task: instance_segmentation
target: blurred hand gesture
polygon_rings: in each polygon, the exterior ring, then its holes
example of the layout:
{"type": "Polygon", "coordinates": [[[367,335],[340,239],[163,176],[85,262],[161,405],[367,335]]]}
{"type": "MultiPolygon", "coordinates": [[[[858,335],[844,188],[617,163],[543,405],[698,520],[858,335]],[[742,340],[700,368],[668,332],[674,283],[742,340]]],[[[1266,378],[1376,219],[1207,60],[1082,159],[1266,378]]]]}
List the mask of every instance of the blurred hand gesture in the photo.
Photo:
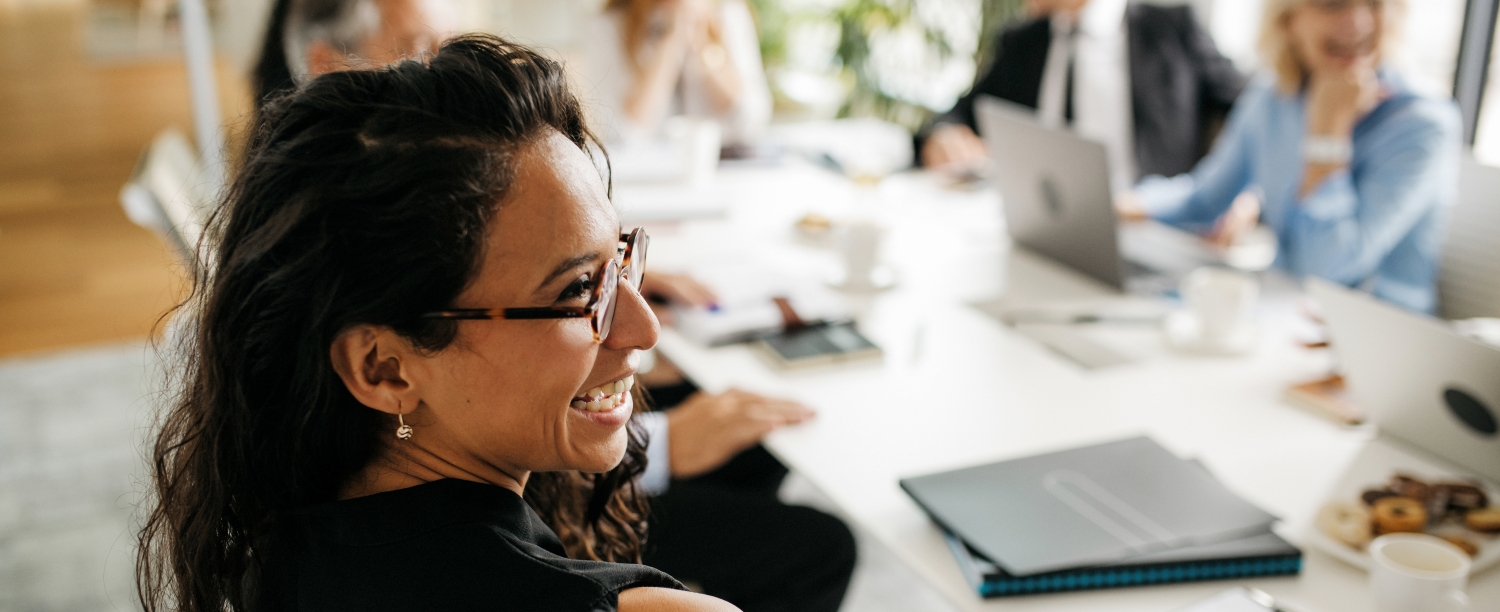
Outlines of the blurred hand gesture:
{"type": "MultiPolygon", "coordinates": [[[[697,308],[714,308],[717,304],[718,298],[712,290],[687,275],[653,272],[643,278],[641,292],[643,296],[666,302],[670,305],[697,308]]],[[[659,320],[664,324],[671,324],[671,311],[653,302],[652,307],[659,320]]]]}
{"type": "Polygon", "coordinates": [[[923,144],[921,154],[924,167],[937,171],[955,175],[976,170],[985,163],[987,156],[982,140],[966,125],[954,124],[943,124],[934,129],[923,144]]]}

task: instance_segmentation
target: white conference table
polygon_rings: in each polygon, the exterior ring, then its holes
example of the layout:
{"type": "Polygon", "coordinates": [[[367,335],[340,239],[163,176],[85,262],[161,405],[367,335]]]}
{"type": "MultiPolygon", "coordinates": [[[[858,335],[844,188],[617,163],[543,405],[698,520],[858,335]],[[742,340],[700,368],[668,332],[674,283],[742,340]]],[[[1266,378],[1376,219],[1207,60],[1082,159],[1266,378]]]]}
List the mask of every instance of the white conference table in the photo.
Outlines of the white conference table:
{"type": "MultiPolygon", "coordinates": [[[[863,332],[886,349],[883,362],[792,373],[775,371],[744,345],[705,349],[666,329],[659,349],[708,391],[735,387],[799,399],[819,411],[816,420],[773,433],[765,444],[777,457],[827,495],[854,526],[876,539],[960,610],[1097,610],[1167,612],[1237,584],[1253,585],[1302,612],[1361,612],[1373,608],[1363,572],[1298,541],[1330,488],[1373,432],[1343,427],[1279,401],[1284,386],[1326,374],[1330,356],[1298,347],[1297,297],[1271,285],[1259,308],[1260,346],[1249,356],[1230,358],[1188,356],[1171,352],[1155,327],[1101,326],[1088,331],[1095,340],[1139,358],[1136,363],[1096,370],[1083,369],[968,305],[1002,295],[1011,300],[1118,300],[1102,287],[1008,243],[994,191],[960,192],[940,188],[932,175],[914,172],[890,176],[877,188],[858,191],[846,180],[810,165],[792,164],[777,168],[721,169],[715,185],[733,195],[729,214],[722,218],[652,227],[652,269],[683,270],[705,261],[755,257],[811,275],[838,270],[837,250],[798,238],[792,223],[807,212],[874,219],[890,228],[882,256],[902,275],[898,287],[882,293],[851,297],[863,332]],[[1198,458],[1229,487],[1286,521],[1282,531],[1305,550],[1304,570],[1298,577],[1211,582],[981,600],[967,584],[933,524],[898,487],[899,478],[1147,433],[1180,456],[1198,458]]],[[[1471,579],[1472,610],[1500,610],[1500,570],[1471,579]]]]}

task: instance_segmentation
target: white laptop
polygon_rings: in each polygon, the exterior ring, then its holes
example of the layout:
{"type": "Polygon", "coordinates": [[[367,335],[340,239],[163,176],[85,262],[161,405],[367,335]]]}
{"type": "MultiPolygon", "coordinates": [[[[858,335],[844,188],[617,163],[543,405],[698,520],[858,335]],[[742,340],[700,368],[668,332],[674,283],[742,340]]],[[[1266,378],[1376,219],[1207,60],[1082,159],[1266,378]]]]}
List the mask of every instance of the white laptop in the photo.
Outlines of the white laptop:
{"type": "Polygon", "coordinates": [[[977,123],[994,166],[1004,205],[1007,229],[1015,242],[1117,289],[1143,293],[1157,293],[1177,287],[1175,277],[1200,266],[1221,263],[1221,259],[1191,236],[1152,222],[1118,225],[1115,212],[1106,152],[1102,144],[1076,136],[1068,131],[1047,128],[1039,123],[1030,109],[983,95],[976,102],[977,123]]]}
{"type": "Polygon", "coordinates": [[[1398,308],[1367,294],[1319,279],[1308,279],[1307,288],[1322,309],[1331,333],[1331,342],[1357,404],[1363,408],[1382,434],[1441,458],[1493,482],[1500,482],[1500,434],[1496,428],[1500,415],[1500,349],[1456,333],[1447,322],[1398,308]]]}

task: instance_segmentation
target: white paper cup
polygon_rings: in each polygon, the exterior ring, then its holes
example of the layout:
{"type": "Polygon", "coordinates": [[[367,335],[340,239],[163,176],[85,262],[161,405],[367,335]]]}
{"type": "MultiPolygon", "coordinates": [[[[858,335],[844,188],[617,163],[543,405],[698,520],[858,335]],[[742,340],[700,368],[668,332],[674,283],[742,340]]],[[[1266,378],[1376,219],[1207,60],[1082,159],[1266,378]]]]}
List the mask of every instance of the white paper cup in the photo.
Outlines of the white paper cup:
{"type": "Polygon", "coordinates": [[[1473,564],[1468,555],[1456,546],[1439,538],[1427,534],[1398,533],[1381,536],[1370,543],[1368,549],[1371,558],[1370,585],[1377,612],[1459,612],[1468,608],[1468,599],[1463,590],[1473,564]]]}

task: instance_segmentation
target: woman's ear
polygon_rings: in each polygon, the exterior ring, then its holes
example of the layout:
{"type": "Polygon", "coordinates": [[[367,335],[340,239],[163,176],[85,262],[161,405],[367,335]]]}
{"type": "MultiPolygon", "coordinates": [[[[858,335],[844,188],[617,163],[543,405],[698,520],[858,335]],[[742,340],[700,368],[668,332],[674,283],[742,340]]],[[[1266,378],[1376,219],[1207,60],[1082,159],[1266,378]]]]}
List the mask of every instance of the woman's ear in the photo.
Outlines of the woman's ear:
{"type": "Polygon", "coordinates": [[[335,337],[330,348],[330,357],[333,368],[355,399],[365,406],[391,414],[409,414],[420,402],[419,392],[410,377],[410,361],[417,355],[407,340],[388,327],[361,324],[346,328],[335,337]]]}

